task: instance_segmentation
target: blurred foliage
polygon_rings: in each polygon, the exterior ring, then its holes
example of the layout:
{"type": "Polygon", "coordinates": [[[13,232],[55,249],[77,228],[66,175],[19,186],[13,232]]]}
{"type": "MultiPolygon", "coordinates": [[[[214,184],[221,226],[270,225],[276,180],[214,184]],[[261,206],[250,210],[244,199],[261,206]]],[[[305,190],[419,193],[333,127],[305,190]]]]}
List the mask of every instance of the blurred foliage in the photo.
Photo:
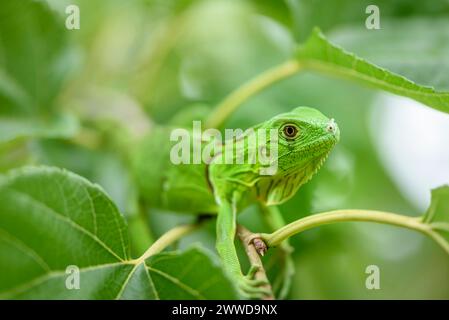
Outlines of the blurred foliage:
{"type": "MultiPolygon", "coordinates": [[[[0,6],[0,166],[2,172],[27,164],[48,164],[71,170],[102,186],[128,218],[137,217],[139,209],[135,187],[129,172],[126,150],[133,142],[132,137],[144,134],[156,123],[184,123],[185,117],[176,113],[197,114],[187,108],[210,110],[229,93],[250,78],[292,56],[297,41],[306,39],[313,27],[318,25],[335,42],[371,61],[405,75],[419,83],[449,90],[447,73],[449,52],[447,20],[449,16],[449,2],[444,0],[426,1],[397,0],[361,1],[340,0],[327,1],[297,0],[276,1],[174,0],[99,1],[77,0],[20,1],[6,0],[0,6]],[[67,30],[64,26],[67,4],[78,4],[81,14],[81,30],[67,30]],[[381,30],[364,29],[367,4],[378,4],[381,14],[381,30]],[[54,119],[75,119],[76,124],[55,122],[54,119]]],[[[227,126],[244,128],[300,105],[315,107],[338,122],[342,133],[341,141],[321,171],[291,200],[280,207],[287,222],[318,211],[342,208],[378,209],[413,215],[419,213],[393,181],[381,163],[369,127],[371,111],[378,92],[351,83],[306,72],[276,84],[247,101],[228,121],[227,126]]],[[[292,239],[296,274],[289,299],[395,298],[449,298],[449,261],[443,251],[421,235],[387,226],[349,223],[314,229],[292,239]],[[372,263],[381,267],[381,290],[366,290],[365,285],[365,267],[372,263]]],[[[154,236],[158,236],[172,226],[193,218],[141,207],[154,236]]],[[[213,250],[213,225],[180,241],[181,249],[196,241],[213,250]]],[[[267,230],[255,207],[250,207],[238,218],[251,230],[267,230]]],[[[274,252],[266,256],[267,263],[274,256],[274,252]]]]}
{"type": "Polygon", "coordinates": [[[445,0],[434,0],[421,3],[415,1],[405,0],[378,0],[374,1],[366,0],[361,0],[356,2],[349,0],[334,0],[330,1],[322,0],[285,0],[291,10],[294,23],[292,30],[296,39],[305,40],[315,26],[319,27],[325,31],[330,31],[336,28],[347,25],[351,25],[356,28],[364,26],[367,15],[366,8],[370,5],[375,5],[380,8],[382,25],[384,21],[408,18],[425,17],[430,18],[445,17],[449,12],[449,3],[445,0]]]}

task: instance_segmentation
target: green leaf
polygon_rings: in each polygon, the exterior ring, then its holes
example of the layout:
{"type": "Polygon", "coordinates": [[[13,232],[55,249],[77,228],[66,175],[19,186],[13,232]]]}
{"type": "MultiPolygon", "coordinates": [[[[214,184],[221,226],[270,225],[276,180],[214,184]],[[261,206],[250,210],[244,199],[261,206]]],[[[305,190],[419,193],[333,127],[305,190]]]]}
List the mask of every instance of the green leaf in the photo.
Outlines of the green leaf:
{"type": "Polygon", "coordinates": [[[207,251],[198,247],[194,247],[182,253],[176,252],[162,253],[149,258],[146,262],[148,272],[154,284],[155,289],[155,293],[159,299],[236,299],[237,297],[235,290],[228,278],[225,277],[222,270],[219,265],[207,251]]]}
{"type": "Polygon", "coordinates": [[[339,28],[328,35],[330,39],[347,50],[369,61],[396,73],[402,75],[419,84],[430,85],[441,91],[449,90],[449,54],[449,22],[447,18],[438,18],[426,19],[410,18],[398,20],[382,20],[382,29],[374,31],[367,29],[361,25],[352,25],[339,28]]]}
{"type": "Polygon", "coordinates": [[[431,87],[419,85],[404,77],[394,73],[388,70],[375,65],[339,47],[328,41],[318,28],[315,28],[312,34],[303,46],[298,47],[296,55],[297,60],[307,69],[347,78],[358,81],[389,92],[414,99],[438,110],[449,113],[449,92],[440,92],[431,87]]]}
{"type": "Polygon", "coordinates": [[[432,190],[431,195],[431,203],[426,213],[422,218],[422,222],[423,222],[429,225],[431,229],[430,234],[431,237],[442,246],[445,251],[449,254],[449,186],[446,185],[432,190]]]}
{"type": "Polygon", "coordinates": [[[207,299],[236,298],[233,287],[220,268],[205,251],[199,248],[192,248],[182,253],[164,253],[156,255],[144,261],[130,259],[127,226],[123,217],[102,189],[83,178],[65,170],[46,167],[28,167],[10,172],[0,180],[0,257],[0,298],[17,299],[191,299],[203,298],[207,299]],[[80,273],[80,289],[67,289],[66,280],[72,273],[66,273],[68,266],[76,266],[80,273]]]}

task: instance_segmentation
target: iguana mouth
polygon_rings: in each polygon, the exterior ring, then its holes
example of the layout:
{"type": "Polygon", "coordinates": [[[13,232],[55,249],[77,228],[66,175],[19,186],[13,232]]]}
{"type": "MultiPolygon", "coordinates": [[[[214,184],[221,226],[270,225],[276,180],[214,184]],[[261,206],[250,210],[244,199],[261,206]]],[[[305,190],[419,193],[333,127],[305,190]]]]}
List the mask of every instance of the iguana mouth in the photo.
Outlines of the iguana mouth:
{"type": "Polygon", "coordinates": [[[307,157],[311,157],[314,158],[318,156],[325,155],[324,160],[327,157],[331,150],[336,144],[339,140],[335,137],[330,135],[318,139],[309,143],[309,144],[304,145],[301,149],[301,153],[303,153],[307,155],[307,157]]]}

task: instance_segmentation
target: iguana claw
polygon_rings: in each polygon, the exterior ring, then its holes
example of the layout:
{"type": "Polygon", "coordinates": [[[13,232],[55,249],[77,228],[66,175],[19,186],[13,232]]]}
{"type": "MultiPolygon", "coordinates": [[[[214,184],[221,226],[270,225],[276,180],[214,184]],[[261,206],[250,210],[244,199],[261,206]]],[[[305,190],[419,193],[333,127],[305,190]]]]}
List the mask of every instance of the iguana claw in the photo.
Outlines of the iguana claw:
{"type": "Polygon", "coordinates": [[[270,285],[269,284],[268,280],[264,279],[254,279],[255,274],[256,274],[260,267],[255,265],[254,265],[249,268],[248,274],[241,277],[238,282],[238,288],[240,293],[243,298],[248,299],[262,299],[267,296],[271,296],[271,289],[266,285],[270,285]]]}

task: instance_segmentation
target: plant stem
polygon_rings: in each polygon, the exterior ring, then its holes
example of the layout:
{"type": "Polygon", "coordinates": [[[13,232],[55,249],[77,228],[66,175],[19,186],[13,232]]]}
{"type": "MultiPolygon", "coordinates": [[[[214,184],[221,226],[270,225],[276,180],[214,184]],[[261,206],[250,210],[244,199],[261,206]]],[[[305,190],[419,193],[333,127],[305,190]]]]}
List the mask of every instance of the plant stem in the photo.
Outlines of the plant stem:
{"type": "Polygon", "coordinates": [[[240,87],[225,98],[217,107],[206,121],[206,128],[219,128],[229,116],[245,101],[250,97],[263,89],[276,82],[297,73],[301,69],[301,65],[296,60],[290,60],[271,69],[270,69],[259,75],[240,87]]]}
{"type": "Polygon", "coordinates": [[[200,225],[200,222],[195,224],[191,224],[178,226],[171,229],[165,233],[152,244],[142,256],[137,259],[131,261],[136,264],[139,264],[143,262],[148,258],[160,252],[166,248],[166,247],[180,239],[182,237],[188,234],[197,229],[200,225]]]}
{"type": "MultiPolygon", "coordinates": [[[[255,275],[255,279],[268,281],[266,274],[266,272],[264,268],[258,252],[257,251],[252,242],[248,241],[254,234],[244,227],[238,224],[237,229],[237,233],[244,247],[249,260],[251,266],[258,266],[259,268],[255,275]]],[[[273,300],[274,298],[272,291],[271,285],[267,283],[266,287],[270,290],[271,294],[264,297],[264,300],[273,300]]]]}
{"type": "Polygon", "coordinates": [[[270,247],[276,246],[282,243],[286,239],[300,232],[316,227],[327,224],[339,222],[362,221],[393,225],[418,231],[434,238],[434,234],[430,226],[422,222],[420,218],[406,216],[387,212],[364,210],[335,210],[306,217],[295,221],[285,226],[270,234],[261,234],[261,238],[265,241],[266,245],[270,247]]]}

